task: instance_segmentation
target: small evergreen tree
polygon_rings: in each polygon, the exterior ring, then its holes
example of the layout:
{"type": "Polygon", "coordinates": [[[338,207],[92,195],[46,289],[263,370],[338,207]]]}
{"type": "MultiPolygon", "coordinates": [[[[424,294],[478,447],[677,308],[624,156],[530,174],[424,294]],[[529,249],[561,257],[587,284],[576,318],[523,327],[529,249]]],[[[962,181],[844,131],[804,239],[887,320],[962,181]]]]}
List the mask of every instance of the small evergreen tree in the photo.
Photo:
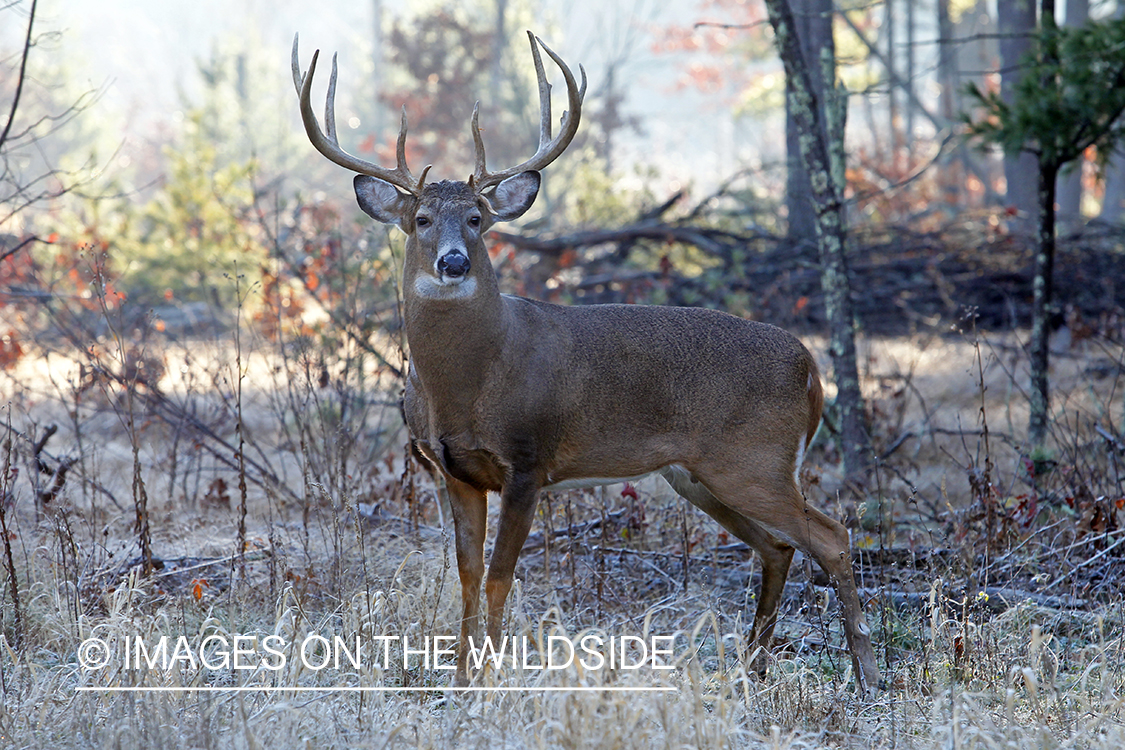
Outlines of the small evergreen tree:
{"type": "Polygon", "coordinates": [[[1048,386],[1048,321],[1053,312],[1052,283],[1055,249],[1055,191],[1059,170],[1080,157],[1087,148],[1095,147],[1102,165],[1120,142],[1125,128],[1125,38],[1125,19],[1092,22],[1080,27],[1059,28],[1051,15],[1045,15],[1026,63],[1027,69],[1009,104],[1002,101],[998,92],[984,92],[971,83],[967,93],[985,112],[976,121],[966,114],[970,135],[986,144],[1000,146],[1007,153],[1031,152],[1039,158],[1038,197],[1039,212],[1030,349],[1031,388],[1028,443],[1032,451],[1043,447],[1047,434],[1049,405],[1048,386]]]}

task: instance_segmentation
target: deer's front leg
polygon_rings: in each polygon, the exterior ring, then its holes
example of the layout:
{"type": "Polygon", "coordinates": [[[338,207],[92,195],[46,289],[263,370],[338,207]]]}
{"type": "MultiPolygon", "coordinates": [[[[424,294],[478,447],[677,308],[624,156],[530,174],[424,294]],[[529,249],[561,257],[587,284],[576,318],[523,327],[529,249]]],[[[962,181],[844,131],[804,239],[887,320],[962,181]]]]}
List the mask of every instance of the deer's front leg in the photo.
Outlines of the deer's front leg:
{"type": "Polygon", "coordinates": [[[456,664],[455,685],[464,686],[469,684],[468,666],[469,637],[479,638],[479,608],[480,586],[484,571],[484,544],[487,520],[487,498],[485,493],[447,475],[446,480],[454,523],[457,565],[462,590],[463,610],[456,664]]]}
{"type": "Polygon", "coordinates": [[[495,644],[499,644],[505,603],[511,588],[516,562],[529,533],[534,514],[539,486],[529,475],[519,475],[510,479],[501,492],[501,507],[494,548],[489,567],[485,588],[488,609],[487,632],[495,644]]]}

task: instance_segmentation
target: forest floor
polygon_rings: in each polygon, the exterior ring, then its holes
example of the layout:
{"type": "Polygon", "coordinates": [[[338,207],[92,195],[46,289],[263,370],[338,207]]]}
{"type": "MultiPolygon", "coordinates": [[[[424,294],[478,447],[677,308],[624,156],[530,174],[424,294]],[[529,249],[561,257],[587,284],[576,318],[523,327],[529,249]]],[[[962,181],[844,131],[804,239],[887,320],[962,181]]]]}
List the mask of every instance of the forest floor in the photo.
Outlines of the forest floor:
{"type": "MultiPolygon", "coordinates": [[[[661,648],[667,670],[644,667],[536,669],[520,664],[481,676],[479,692],[450,693],[449,661],[380,651],[392,636],[435,645],[458,632],[460,587],[433,486],[414,464],[406,464],[393,382],[357,393],[340,385],[350,376],[279,356],[265,341],[193,340],[146,353],[158,380],[128,390],[61,355],[29,358],[8,372],[3,529],[11,554],[1,576],[0,745],[18,747],[763,747],[1119,747],[1125,744],[1125,543],[1121,435],[1125,350],[1099,334],[1058,339],[1053,368],[1054,443],[1049,454],[1029,455],[1020,445],[1026,416],[1021,334],[968,331],[862,339],[862,367],[879,463],[868,488],[843,484],[830,434],[822,429],[801,474],[809,500],[852,529],[854,563],[887,688],[871,698],[857,693],[831,589],[819,569],[798,553],[786,591],[767,677],[748,671],[747,637],[759,570],[751,552],[657,481],[545,495],[519,565],[506,620],[508,632],[531,643],[533,668],[551,635],[577,643],[586,635],[661,648]],[[367,644],[358,663],[317,662],[336,639],[367,644]],[[153,665],[162,635],[170,655],[182,640],[192,655],[153,665]],[[241,647],[248,665],[220,658],[241,647]],[[146,544],[154,570],[144,575],[146,544]]],[[[823,340],[805,339],[830,376],[823,340]]]]}

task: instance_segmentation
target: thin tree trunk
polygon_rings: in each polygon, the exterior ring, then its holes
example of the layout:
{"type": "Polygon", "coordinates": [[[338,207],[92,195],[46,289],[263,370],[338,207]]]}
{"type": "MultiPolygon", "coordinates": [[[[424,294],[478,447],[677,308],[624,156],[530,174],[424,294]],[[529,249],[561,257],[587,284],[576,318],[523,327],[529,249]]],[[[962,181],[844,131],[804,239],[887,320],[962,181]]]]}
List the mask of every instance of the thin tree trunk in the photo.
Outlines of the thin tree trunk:
{"type": "Polygon", "coordinates": [[[382,137],[385,120],[385,107],[382,103],[381,98],[384,82],[381,72],[384,68],[383,9],[383,0],[372,0],[372,42],[372,60],[373,64],[372,83],[372,88],[375,94],[371,99],[374,112],[374,119],[372,132],[376,133],[378,137],[382,137]]]}
{"type": "Polygon", "coordinates": [[[846,234],[841,196],[831,173],[829,151],[822,113],[810,75],[813,66],[819,67],[819,58],[808,59],[802,51],[792,10],[787,0],[766,0],[767,9],[792,96],[792,114],[798,135],[800,152],[809,175],[811,191],[816,214],[816,228],[821,267],[821,276],[830,331],[830,347],[838,393],[836,399],[845,472],[850,479],[863,480],[869,463],[869,438],[866,427],[865,409],[859,382],[856,354],[854,321],[846,256],[846,234]]]}
{"type": "MultiPolygon", "coordinates": [[[[1121,221],[1125,210],[1125,158],[1118,151],[1110,156],[1104,170],[1104,192],[1103,201],[1098,218],[1110,223],[1117,223],[1121,221]]],[[[1112,17],[1117,18],[1125,17],[1125,3],[1119,1],[1112,17]]]]}
{"type": "MultiPolygon", "coordinates": [[[[1038,201],[1038,244],[1033,285],[1032,329],[1030,347],[1030,408],[1028,442],[1032,449],[1043,447],[1047,438],[1049,410],[1049,387],[1048,382],[1050,321],[1052,308],[1057,185],[1060,166],[1057,158],[1039,158],[1038,201]]],[[[1046,29],[1054,25],[1054,0],[1041,0],[1041,22],[1046,29]]],[[[1043,45],[1041,54],[1046,62],[1057,61],[1057,46],[1052,43],[1043,45]]],[[[1044,87],[1056,85],[1053,81],[1043,81],[1044,87]]]]}
{"type": "MultiPolygon", "coordinates": [[[[906,4],[907,13],[906,18],[906,85],[912,92],[916,74],[915,46],[916,36],[916,22],[915,15],[916,3],[908,0],[906,4]]],[[[915,119],[915,108],[912,97],[908,95],[905,104],[906,114],[905,137],[905,144],[908,154],[912,154],[913,150],[915,119]]]]}
{"type": "Polygon", "coordinates": [[[1043,446],[1047,437],[1049,409],[1049,390],[1048,383],[1050,318],[1053,289],[1053,270],[1055,254],[1055,216],[1056,182],[1059,169],[1051,165],[1044,165],[1040,168],[1038,245],[1033,286],[1032,328],[1030,346],[1030,411],[1028,444],[1033,449],[1043,446]]]}
{"type": "MultiPolygon", "coordinates": [[[[816,214],[808,172],[802,160],[799,142],[800,131],[793,114],[793,95],[787,76],[786,95],[786,126],[787,172],[786,202],[788,217],[788,238],[792,243],[813,245],[817,242],[816,214]]],[[[819,65],[815,65],[820,49],[828,47],[834,50],[832,34],[832,0],[794,0],[793,7],[795,33],[805,58],[813,63],[814,67],[808,70],[815,99],[822,104],[826,84],[819,65]]]]}
{"type": "MultiPolygon", "coordinates": [[[[954,30],[949,11],[950,0],[937,0],[936,4],[939,40],[938,41],[938,65],[937,76],[939,87],[939,110],[941,116],[946,123],[952,122],[959,110],[958,93],[958,67],[952,42],[954,30]]],[[[950,205],[961,205],[963,198],[964,167],[967,166],[966,160],[970,158],[962,143],[957,151],[962,158],[955,160],[950,160],[945,168],[938,172],[938,179],[945,201],[950,205]]]]}
{"type": "MultiPolygon", "coordinates": [[[[1001,96],[1005,103],[1012,103],[1014,88],[1022,77],[1021,60],[1030,51],[1031,35],[1036,27],[1036,6],[1033,0],[997,0],[997,26],[1000,33],[1001,73],[1001,96]]],[[[1004,171],[1007,185],[1006,200],[1007,206],[1017,209],[1019,218],[1015,223],[1015,228],[1027,236],[1036,225],[1038,200],[1035,186],[1038,169],[1036,155],[1021,151],[1018,155],[1006,156],[1004,160],[1004,171]]]]}
{"type": "Polygon", "coordinates": [[[1110,223],[1120,223],[1125,215],[1125,157],[1115,153],[1109,160],[1105,167],[1104,190],[1103,202],[1099,215],[1100,220],[1110,223]]]}
{"type": "Polygon", "coordinates": [[[883,29],[886,39],[886,66],[888,71],[887,92],[888,114],[888,134],[887,143],[890,150],[888,163],[897,171],[899,167],[899,154],[900,148],[898,97],[893,81],[898,78],[896,27],[893,0],[884,0],[884,22],[883,29]]]}
{"type": "Polygon", "coordinates": [[[506,22],[507,0],[497,0],[494,33],[494,43],[492,51],[491,72],[491,94],[498,107],[501,101],[500,90],[503,79],[503,52],[506,47],[506,22]]]}
{"type": "MultiPolygon", "coordinates": [[[[616,103],[616,63],[611,63],[608,67],[605,86],[604,110],[612,119],[616,119],[615,115],[616,103]]],[[[608,118],[603,124],[604,140],[602,145],[606,172],[612,174],[614,167],[613,159],[614,151],[614,136],[617,125],[608,118]]]]}
{"type": "MultiPolygon", "coordinates": [[[[1068,227],[1078,228],[1081,224],[1082,170],[1083,157],[1079,157],[1069,170],[1060,175],[1057,189],[1058,219],[1066,232],[1068,227]]],[[[1065,26],[1070,27],[1079,27],[1087,22],[1089,15],[1089,0],[1067,0],[1065,26]]]]}

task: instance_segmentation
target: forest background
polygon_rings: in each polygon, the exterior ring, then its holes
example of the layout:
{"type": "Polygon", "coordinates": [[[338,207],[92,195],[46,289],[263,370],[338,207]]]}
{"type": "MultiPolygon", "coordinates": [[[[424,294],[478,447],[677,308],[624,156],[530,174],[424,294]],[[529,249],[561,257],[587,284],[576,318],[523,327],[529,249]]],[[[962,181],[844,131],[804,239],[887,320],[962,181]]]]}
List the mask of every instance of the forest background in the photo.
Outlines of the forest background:
{"type": "MultiPolygon", "coordinates": [[[[6,1],[0,7],[0,379],[2,386],[0,737],[21,747],[281,745],[525,745],[544,735],[576,745],[785,746],[1120,746],[1125,416],[1125,157],[1116,150],[1125,88],[1125,7],[1113,1],[753,2],[431,2],[176,4],[6,1]],[[410,458],[397,404],[409,350],[400,326],[402,237],[361,217],[346,174],[311,150],[300,124],[288,59],[294,31],[306,50],[339,51],[338,117],[342,147],[368,160],[391,161],[400,111],[411,121],[409,163],[457,180],[471,169],[470,115],[477,100],[491,163],[517,163],[533,151],[537,105],[524,28],[533,30],[590,80],[580,133],[524,221],[492,231],[489,248],[505,291],[566,304],[617,302],[708,306],[783,326],[802,336],[821,362],[831,402],[801,480],[810,502],[845,521],[889,689],[871,701],[855,693],[827,580],[799,555],[782,607],[777,660],[764,680],[748,670],[745,623],[758,573],[750,550],[653,483],[544,495],[509,615],[514,633],[675,631],[684,645],[667,695],[493,693],[452,699],[435,692],[285,696],[263,692],[97,692],[97,686],[230,688],[248,676],[226,671],[91,672],[79,662],[83,639],[250,633],[419,633],[455,631],[457,589],[434,485],[410,458]],[[777,10],[792,12],[802,54],[787,53],[774,33],[777,10]],[[798,147],[803,133],[822,146],[823,163],[798,147]],[[824,223],[835,216],[842,230],[834,250],[824,223]],[[813,95],[804,114],[797,83],[813,95]]],[[[421,666],[348,676],[360,683],[438,689],[447,675],[421,666]]],[[[328,687],[325,675],[284,674],[290,685],[328,687]]],[[[608,686],[648,686],[637,675],[612,674],[608,686]]]]}

